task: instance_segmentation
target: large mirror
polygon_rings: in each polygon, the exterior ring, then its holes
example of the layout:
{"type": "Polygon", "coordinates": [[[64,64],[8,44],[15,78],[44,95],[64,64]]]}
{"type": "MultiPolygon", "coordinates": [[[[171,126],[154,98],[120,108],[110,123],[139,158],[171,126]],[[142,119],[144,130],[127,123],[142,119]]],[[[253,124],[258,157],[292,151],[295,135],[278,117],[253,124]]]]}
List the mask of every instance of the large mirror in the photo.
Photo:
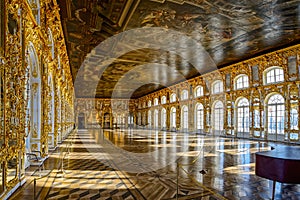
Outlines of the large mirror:
{"type": "Polygon", "coordinates": [[[6,30],[6,23],[5,25],[6,18],[6,14],[5,10],[6,12],[5,5],[5,0],[0,0],[0,10],[1,8],[0,17],[0,56],[4,56],[5,50],[4,52],[5,48],[5,44],[6,30]]]}
{"type": "Polygon", "coordinates": [[[7,161],[7,170],[6,179],[7,183],[8,183],[13,180],[17,177],[17,166],[18,168],[17,162],[17,158],[15,157],[12,158],[7,161]]]}
{"type": "MultiPolygon", "coordinates": [[[[0,65],[0,151],[3,148],[4,144],[4,120],[5,122],[4,117],[4,99],[3,84],[4,86],[3,82],[4,76],[2,76],[2,69],[0,65]]],[[[0,61],[1,63],[1,58],[0,61]]]]}

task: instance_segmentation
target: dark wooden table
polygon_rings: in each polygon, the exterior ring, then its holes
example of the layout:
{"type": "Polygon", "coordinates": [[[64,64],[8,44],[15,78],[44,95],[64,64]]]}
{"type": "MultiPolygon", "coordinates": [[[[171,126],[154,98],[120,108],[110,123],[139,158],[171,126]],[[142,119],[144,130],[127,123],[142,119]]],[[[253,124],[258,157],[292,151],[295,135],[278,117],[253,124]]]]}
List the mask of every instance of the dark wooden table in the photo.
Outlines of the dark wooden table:
{"type": "Polygon", "coordinates": [[[256,152],[256,160],[255,171],[256,175],[273,181],[272,200],[274,199],[276,182],[295,184],[300,184],[300,147],[277,147],[270,151],[256,152]]]}

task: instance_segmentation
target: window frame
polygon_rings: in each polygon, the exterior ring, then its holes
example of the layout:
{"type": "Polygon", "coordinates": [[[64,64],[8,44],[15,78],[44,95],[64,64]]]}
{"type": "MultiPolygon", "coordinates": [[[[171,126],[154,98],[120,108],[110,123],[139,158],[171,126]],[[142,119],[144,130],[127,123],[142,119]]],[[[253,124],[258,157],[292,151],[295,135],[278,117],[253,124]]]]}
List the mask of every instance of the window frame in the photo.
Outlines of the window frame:
{"type": "Polygon", "coordinates": [[[249,88],[249,79],[248,75],[244,74],[241,74],[237,76],[234,81],[234,89],[237,90],[243,89],[245,88],[249,88]],[[243,86],[239,87],[238,86],[239,84],[243,86]],[[239,81],[239,80],[241,80],[240,84],[239,81]]]}
{"type": "Polygon", "coordinates": [[[203,86],[199,85],[195,87],[194,92],[194,96],[195,98],[199,97],[204,96],[204,93],[203,86]]]}
{"type": "Polygon", "coordinates": [[[175,93],[172,93],[170,96],[170,103],[172,103],[176,102],[176,99],[177,97],[175,93]]]}
{"type": "Polygon", "coordinates": [[[213,82],[212,85],[212,94],[219,94],[223,92],[224,92],[224,86],[223,81],[219,80],[217,80],[213,82]]]}
{"type": "Polygon", "coordinates": [[[188,90],[184,89],[186,90],[182,90],[181,93],[181,99],[182,101],[187,100],[188,100],[188,90]]]}
{"type": "Polygon", "coordinates": [[[278,66],[273,66],[268,68],[263,72],[264,78],[263,77],[264,85],[266,85],[280,83],[281,83],[285,81],[284,75],[284,71],[282,67],[278,66]],[[271,74],[272,73],[274,74],[271,74]],[[274,80],[271,80],[272,79],[274,80]]]}

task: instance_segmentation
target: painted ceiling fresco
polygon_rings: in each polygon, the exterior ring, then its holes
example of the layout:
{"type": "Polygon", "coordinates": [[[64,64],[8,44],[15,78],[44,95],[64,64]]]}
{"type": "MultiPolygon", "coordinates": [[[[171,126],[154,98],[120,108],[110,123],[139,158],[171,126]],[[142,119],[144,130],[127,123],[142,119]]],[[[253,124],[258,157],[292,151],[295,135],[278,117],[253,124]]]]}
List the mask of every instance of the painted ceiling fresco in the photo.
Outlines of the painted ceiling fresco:
{"type": "Polygon", "coordinates": [[[66,40],[72,73],[75,84],[76,97],[129,98],[137,98],[173,84],[261,54],[291,45],[299,43],[300,39],[300,0],[258,0],[254,1],[242,0],[139,0],[59,0],[64,32],[66,40]]]}

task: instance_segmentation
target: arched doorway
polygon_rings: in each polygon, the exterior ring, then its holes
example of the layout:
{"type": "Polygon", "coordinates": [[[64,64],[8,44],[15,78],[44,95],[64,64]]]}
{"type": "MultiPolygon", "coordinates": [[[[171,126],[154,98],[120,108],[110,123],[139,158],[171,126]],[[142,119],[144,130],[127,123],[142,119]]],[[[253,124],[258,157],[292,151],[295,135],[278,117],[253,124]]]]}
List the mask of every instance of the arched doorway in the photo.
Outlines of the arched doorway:
{"type": "Polygon", "coordinates": [[[236,123],[237,133],[237,137],[245,138],[249,138],[250,123],[249,121],[250,117],[249,110],[249,101],[245,98],[241,98],[237,101],[236,108],[236,123]]]}
{"type": "Polygon", "coordinates": [[[78,116],[78,129],[85,129],[85,114],[84,113],[80,113],[78,116]]]}
{"type": "Polygon", "coordinates": [[[176,131],[176,108],[174,107],[172,107],[170,111],[170,127],[171,131],[176,131]]]}
{"type": "Polygon", "coordinates": [[[284,141],[285,138],[284,133],[284,124],[285,110],[284,99],[282,95],[275,93],[266,98],[266,117],[267,123],[266,121],[267,128],[266,126],[268,140],[279,141],[284,141]]]}
{"type": "Polygon", "coordinates": [[[222,102],[221,101],[217,101],[214,103],[213,110],[213,126],[214,134],[217,135],[221,135],[222,132],[224,128],[224,107],[222,102]]]}
{"type": "Polygon", "coordinates": [[[196,127],[195,127],[197,132],[202,132],[204,129],[204,108],[202,104],[201,103],[197,103],[195,109],[195,121],[196,127]]]}
{"type": "Polygon", "coordinates": [[[110,113],[105,113],[104,116],[104,128],[110,128],[111,127],[110,124],[110,113]]]}
{"type": "Polygon", "coordinates": [[[134,128],[134,115],[131,111],[128,116],[128,128],[134,128]]]}
{"type": "Polygon", "coordinates": [[[187,132],[188,130],[188,107],[185,105],[184,105],[181,110],[181,123],[182,131],[187,132]]]}

